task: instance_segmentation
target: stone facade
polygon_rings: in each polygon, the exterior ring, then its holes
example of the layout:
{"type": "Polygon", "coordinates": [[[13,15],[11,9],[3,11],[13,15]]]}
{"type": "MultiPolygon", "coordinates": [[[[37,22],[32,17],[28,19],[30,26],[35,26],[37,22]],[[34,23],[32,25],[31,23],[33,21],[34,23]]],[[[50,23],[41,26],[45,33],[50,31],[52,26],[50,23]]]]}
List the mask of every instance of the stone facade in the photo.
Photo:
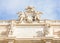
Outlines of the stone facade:
{"type": "Polygon", "coordinates": [[[20,12],[16,13],[18,14],[18,20],[0,20],[0,43],[60,43],[60,33],[59,35],[60,31],[60,20],[48,20],[44,19],[46,20],[41,20],[41,18],[39,17],[44,13],[37,11],[36,11],[34,7],[28,6],[25,10],[24,12],[20,12]],[[39,15],[40,15],[40,16],[39,16],[39,15]]]}

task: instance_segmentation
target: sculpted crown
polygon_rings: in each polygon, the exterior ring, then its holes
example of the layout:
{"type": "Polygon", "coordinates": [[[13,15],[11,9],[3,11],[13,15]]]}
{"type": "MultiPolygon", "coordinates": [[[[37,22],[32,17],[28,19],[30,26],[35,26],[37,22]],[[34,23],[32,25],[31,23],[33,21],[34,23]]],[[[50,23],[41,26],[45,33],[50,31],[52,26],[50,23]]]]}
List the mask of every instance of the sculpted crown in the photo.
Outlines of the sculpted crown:
{"type": "Polygon", "coordinates": [[[41,16],[42,12],[37,11],[36,12],[35,7],[31,6],[27,6],[29,7],[26,7],[24,12],[22,12],[22,11],[17,13],[19,18],[18,20],[22,23],[22,22],[27,23],[31,23],[35,22],[39,23],[40,21],[40,14],[41,16]]]}

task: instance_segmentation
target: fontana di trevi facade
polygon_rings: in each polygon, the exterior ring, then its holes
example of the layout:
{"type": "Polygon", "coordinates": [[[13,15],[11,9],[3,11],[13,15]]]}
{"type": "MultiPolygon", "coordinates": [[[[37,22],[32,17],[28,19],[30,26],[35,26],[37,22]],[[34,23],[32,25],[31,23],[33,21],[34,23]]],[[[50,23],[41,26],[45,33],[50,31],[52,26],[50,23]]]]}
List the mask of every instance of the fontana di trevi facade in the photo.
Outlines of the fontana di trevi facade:
{"type": "Polygon", "coordinates": [[[60,20],[52,20],[42,19],[40,18],[43,13],[44,12],[40,12],[35,9],[35,7],[29,6],[26,8],[25,7],[25,11],[22,11],[17,13],[18,17],[18,19],[16,20],[0,20],[0,43],[60,43],[59,41],[60,39],[60,20]]]}

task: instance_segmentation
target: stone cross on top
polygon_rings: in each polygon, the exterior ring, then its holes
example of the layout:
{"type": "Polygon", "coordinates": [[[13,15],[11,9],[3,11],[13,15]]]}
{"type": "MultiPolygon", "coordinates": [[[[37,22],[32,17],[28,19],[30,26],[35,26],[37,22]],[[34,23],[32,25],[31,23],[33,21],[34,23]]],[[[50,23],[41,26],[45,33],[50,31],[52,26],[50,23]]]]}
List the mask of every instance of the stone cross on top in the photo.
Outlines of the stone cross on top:
{"type": "Polygon", "coordinates": [[[42,12],[37,11],[36,12],[35,7],[31,6],[27,6],[29,7],[26,7],[24,12],[22,12],[22,11],[17,13],[19,18],[18,18],[21,23],[23,22],[26,23],[31,23],[35,22],[39,23],[40,21],[40,16],[38,16],[42,14],[42,12]]]}

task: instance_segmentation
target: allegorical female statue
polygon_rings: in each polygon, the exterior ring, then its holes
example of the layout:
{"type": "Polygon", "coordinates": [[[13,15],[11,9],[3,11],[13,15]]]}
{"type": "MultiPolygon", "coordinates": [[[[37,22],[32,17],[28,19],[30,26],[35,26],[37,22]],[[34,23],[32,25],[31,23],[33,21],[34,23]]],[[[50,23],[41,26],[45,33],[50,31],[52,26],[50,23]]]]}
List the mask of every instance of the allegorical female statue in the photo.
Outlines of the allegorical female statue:
{"type": "Polygon", "coordinates": [[[34,15],[33,13],[33,17],[34,21],[35,21],[39,22],[40,20],[40,16],[38,15],[43,13],[41,12],[35,11],[34,15]]]}
{"type": "Polygon", "coordinates": [[[22,22],[24,21],[25,17],[25,16],[24,12],[18,12],[19,17],[19,21],[22,22]]]}

